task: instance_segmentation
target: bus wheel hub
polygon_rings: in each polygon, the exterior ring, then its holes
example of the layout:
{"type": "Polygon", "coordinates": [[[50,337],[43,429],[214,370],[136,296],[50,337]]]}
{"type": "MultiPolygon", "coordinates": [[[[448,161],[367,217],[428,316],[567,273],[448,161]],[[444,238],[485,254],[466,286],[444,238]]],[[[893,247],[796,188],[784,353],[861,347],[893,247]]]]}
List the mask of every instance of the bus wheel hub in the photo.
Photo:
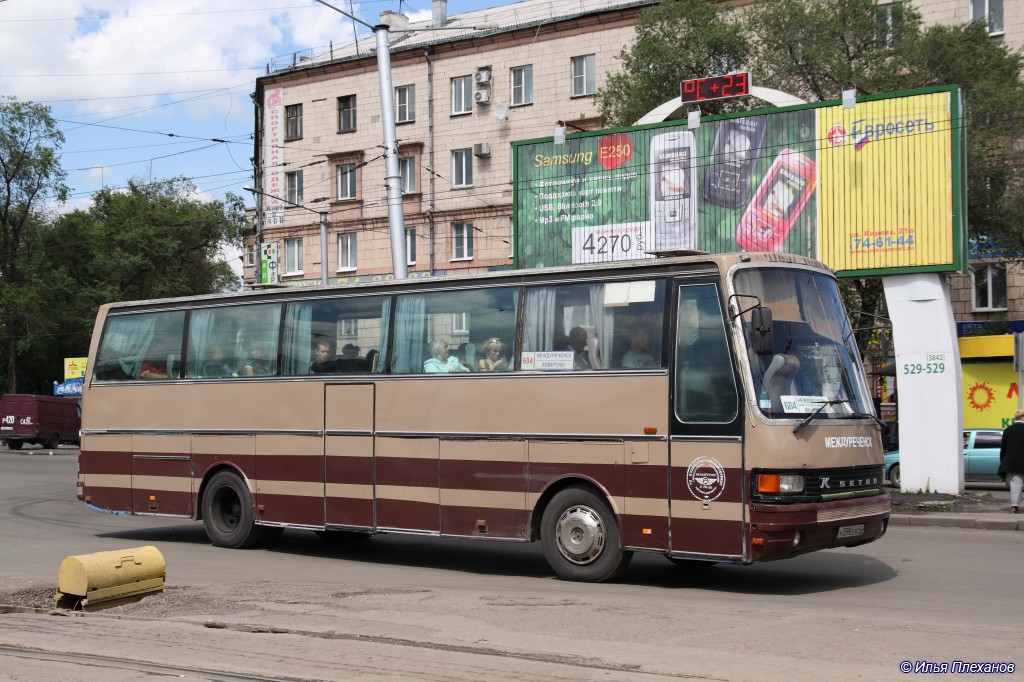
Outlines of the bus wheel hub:
{"type": "Polygon", "coordinates": [[[560,517],[557,523],[556,530],[559,550],[564,557],[575,564],[586,564],[595,560],[601,553],[605,540],[605,531],[601,517],[593,510],[584,506],[574,506],[566,510],[560,517]]]}

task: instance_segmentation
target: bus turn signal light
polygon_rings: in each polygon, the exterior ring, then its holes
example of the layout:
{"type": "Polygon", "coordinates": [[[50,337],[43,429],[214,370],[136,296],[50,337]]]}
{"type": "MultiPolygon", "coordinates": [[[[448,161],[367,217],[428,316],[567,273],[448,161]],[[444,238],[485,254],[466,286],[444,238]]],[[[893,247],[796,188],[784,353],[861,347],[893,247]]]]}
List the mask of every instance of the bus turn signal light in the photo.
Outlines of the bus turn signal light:
{"type": "Polygon", "coordinates": [[[759,493],[772,494],[778,494],[799,493],[804,491],[804,477],[800,475],[788,474],[758,474],[757,483],[757,488],[759,493]]]}
{"type": "Polygon", "coordinates": [[[758,474],[758,493],[778,493],[780,488],[779,475],[775,474],[758,474]]]}

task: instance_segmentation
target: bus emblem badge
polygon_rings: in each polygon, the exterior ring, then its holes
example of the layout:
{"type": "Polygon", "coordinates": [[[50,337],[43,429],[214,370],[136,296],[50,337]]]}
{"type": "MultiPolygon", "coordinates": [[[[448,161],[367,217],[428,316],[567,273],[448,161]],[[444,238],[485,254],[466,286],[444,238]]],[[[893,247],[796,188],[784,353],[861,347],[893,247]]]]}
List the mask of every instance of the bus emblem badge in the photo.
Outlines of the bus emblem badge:
{"type": "Polygon", "coordinates": [[[693,497],[707,503],[716,499],[723,493],[726,479],[724,468],[716,459],[708,457],[697,457],[689,466],[687,470],[687,485],[693,497]]]}

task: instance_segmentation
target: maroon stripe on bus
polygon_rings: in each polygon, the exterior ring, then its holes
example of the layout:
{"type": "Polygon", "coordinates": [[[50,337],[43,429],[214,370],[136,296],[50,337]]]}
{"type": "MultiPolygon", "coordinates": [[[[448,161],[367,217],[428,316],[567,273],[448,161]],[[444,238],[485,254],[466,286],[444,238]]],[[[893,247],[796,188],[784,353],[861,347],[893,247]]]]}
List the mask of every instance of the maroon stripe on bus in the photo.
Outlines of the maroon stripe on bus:
{"type": "Polygon", "coordinates": [[[255,479],[256,459],[254,455],[224,455],[201,453],[193,453],[193,469],[196,479],[200,480],[207,477],[208,472],[215,467],[227,465],[241,473],[241,475],[250,479],[255,479]]]}
{"type": "Polygon", "coordinates": [[[622,496],[624,488],[624,467],[620,465],[588,464],[570,463],[535,463],[531,462],[529,466],[529,491],[535,493],[542,492],[553,479],[568,477],[578,477],[592,480],[607,489],[611,496],[622,496]]]}
{"type": "Polygon", "coordinates": [[[669,487],[667,476],[668,470],[666,466],[648,465],[627,465],[625,469],[625,496],[630,497],[661,499],[667,499],[669,487]]]}
{"type": "Polygon", "coordinates": [[[506,538],[528,539],[530,511],[522,510],[446,506],[441,508],[441,533],[451,535],[506,538]]]}
{"type": "Polygon", "coordinates": [[[256,516],[257,520],[261,521],[322,526],[325,520],[324,509],[324,501],[322,497],[313,497],[262,493],[258,493],[254,496],[257,507],[262,506],[262,510],[257,510],[256,516]]]}
{"type": "Polygon", "coordinates": [[[714,554],[730,554],[737,555],[742,553],[742,535],[743,523],[739,520],[732,521],[716,520],[682,519],[677,518],[672,520],[672,551],[695,552],[714,554]]]}
{"type": "Polygon", "coordinates": [[[620,528],[623,544],[632,547],[648,548],[664,550],[668,548],[669,543],[668,536],[668,519],[664,516],[653,516],[624,514],[620,518],[621,523],[620,528]],[[649,529],[651,533],[644,533],[644,529],[649,529]]]}
{"type": "Polygon", "coordinates": [[[130,453],[122,452],[89,450],[80,452],[78,462],[79,472],[83,474],[109,474],[126,475],[130,474],[132,462],[130,453]]]}
{"type": "Polygon", "coordinates": [[[438,488],[439,480],[439,464],[437,459],[406,458],[394,457],[380,457],[375,459],[376,473],[376,483],[380,485],[394,485],[433,488],[438,488]]]}
{"type": "Polygon", "coordinates": [[[256,459],[256,476],[259,480],[276,481],[307,482],[322,482],[324,478],[324,456],[305,456],[289,455],[287,456],[261,456],[256,459]]]}
{"type": "Polygon", "coordinates": [[[101,509],[115,511],[124,511],[132,509],[131,490],[127,488],[115,488],[86,485],[84,492],[87,498],[86,502],[101,509]]]}
{"type": "Polygon", "coordinates": [[[746,484],[743,470],[738,468],[724,468],[725,483],[723,487],[720,482],[711,482],[696,480],[688,480],[686,467],[673,467],[672,472],[672,499],[686,501],[698,500],[703,501],[733,502],[738,503],[743,501],[743,491],[746,484]]]}
{"type": "Polygon", "coordinates": [[[143,488],[133,489],[133,512],[144,514],[150,513],[180,515],[186,516],[191,515],[192,503],[190,492],[178,492],[155,490],[150,490],[143,488]],[[151,495],[155,500],[150,500],[151,495]]]}
{"type": "Polygon", "coordinates": [[[338,497],[330,497],[326,499],[327,523],[332,524],[358,526],[373,528],[373,501],[368,499],[361,499],[338,497]]]}
{"type": "Polygon", "coordinates": [[[527,466],[525,462],[466,460],[441,460],[440,465],[440,480],[442,488],[516,492],[525,491],[527,480],[527,466]]]}
{"type": "Polygon", "coordinates": [[[373,459],[369,457],[344,457],[332,456],[327,458],[326,471],[327,483],[338,483],[372,485],[373,481],[373,459]]]}
{"type": "Polygon", "coordinates": [[[439,504],[389,499],[377,499],[377,527],[410,529],[432,531],[439,531],[439,504]]]}

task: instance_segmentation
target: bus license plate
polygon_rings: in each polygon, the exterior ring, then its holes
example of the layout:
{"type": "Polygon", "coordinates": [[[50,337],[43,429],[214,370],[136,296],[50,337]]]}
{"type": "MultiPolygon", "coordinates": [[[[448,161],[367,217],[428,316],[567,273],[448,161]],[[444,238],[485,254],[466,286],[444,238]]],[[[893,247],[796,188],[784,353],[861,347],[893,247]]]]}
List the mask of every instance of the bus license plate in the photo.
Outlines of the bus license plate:
{"type": "Polygon", "coordinates": [[[863,535],[865,527],[864,523],[859,525],[844,526],[838,528],[837,538],[843,538],[854,537],[863,535]]]}

